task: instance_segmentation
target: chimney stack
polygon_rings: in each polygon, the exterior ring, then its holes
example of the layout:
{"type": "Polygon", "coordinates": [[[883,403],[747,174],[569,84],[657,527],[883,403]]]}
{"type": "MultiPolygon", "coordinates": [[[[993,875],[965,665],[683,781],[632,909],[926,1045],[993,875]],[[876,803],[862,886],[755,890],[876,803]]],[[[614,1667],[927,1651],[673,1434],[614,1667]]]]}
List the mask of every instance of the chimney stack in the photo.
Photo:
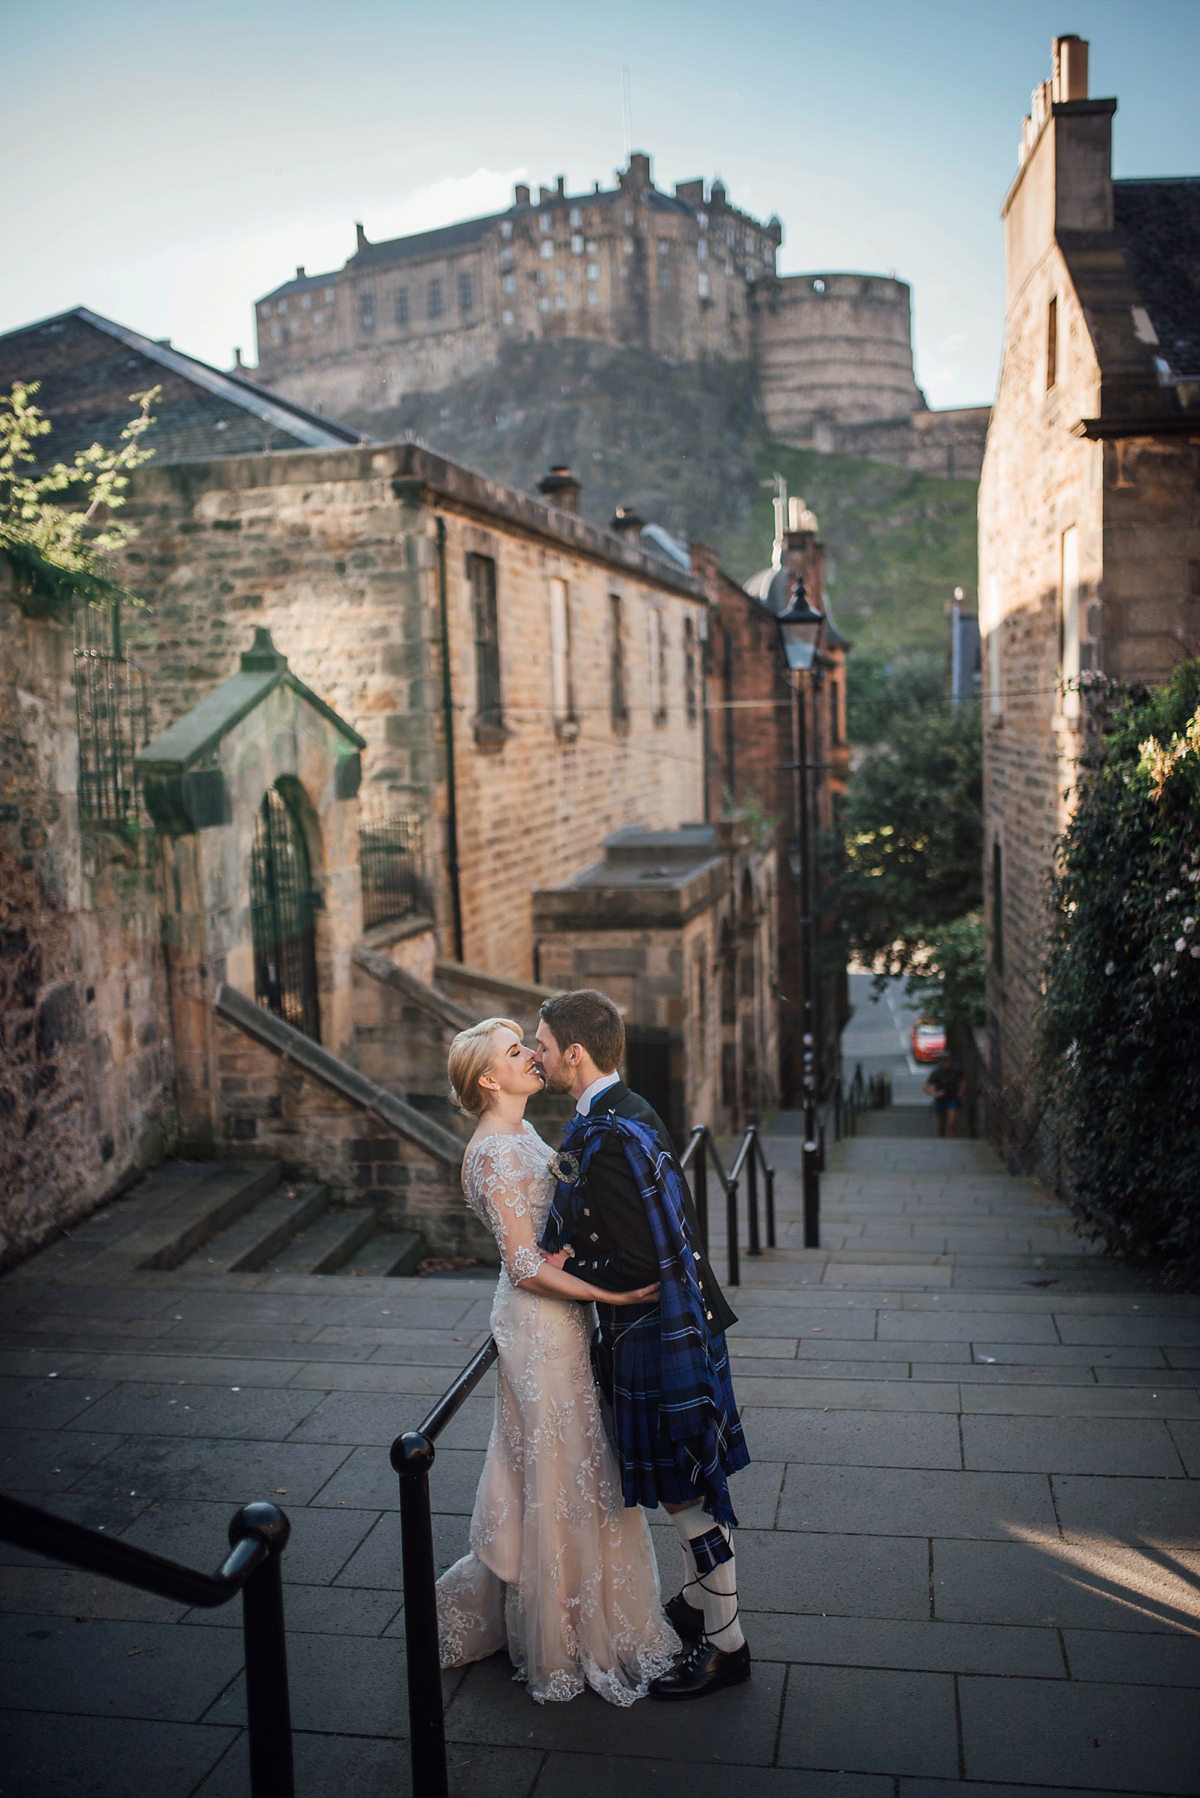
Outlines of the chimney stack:
{"type": "Polygon", "coordinates": [[[559,197],[565,197],[565,176],[559,175],[556,179],[556,183],[557,193],[559,197]]]}
{"type": "Polygon", "coordinates": [[[515,204],[521,206],[528,206],[531,202],[531,191],[528,185],[524,184],[517,184],[515,188],[515,204]]]}
{"type": "Polygon", "coordinates": [[[615,515],[609,524],[609,530],[623,540],[639,546],[644,522],[633,505],[621,504],[616,507],[615,515]]]}
{"type": "Polygon", "coordinates": [[[296,278],[301,279],[305,278],[305,269],[304,265],[297,265],[296,270],[296,278]]]}
{"type": "Polygon", "coordinates": [[[582,482],[574,476],[567,465],[557,464],[537,483],[537,490],[549,504],[562,511],[577,515],[579,510],[579,498],[582,488],[582,482]]]}
{"type": "Polygon", "coordinates": [[[356,222],[355,226],[356,238],[356,253],[361,252],[367,244],[367,239],[363,226],[361,222],[356,222]]]}

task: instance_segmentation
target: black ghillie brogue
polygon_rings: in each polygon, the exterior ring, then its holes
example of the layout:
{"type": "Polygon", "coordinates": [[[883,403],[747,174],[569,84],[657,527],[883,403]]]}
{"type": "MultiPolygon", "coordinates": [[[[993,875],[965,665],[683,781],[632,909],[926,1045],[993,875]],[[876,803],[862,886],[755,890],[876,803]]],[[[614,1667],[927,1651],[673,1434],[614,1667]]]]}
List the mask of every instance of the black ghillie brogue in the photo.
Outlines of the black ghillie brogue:
{"type": "Polygon", "coordinates": [[[737,1650],[721,1651],[702,1636],[687,1653],[681,1657],[672,1670],[651,1683],[648,1695],[659,1699],[674,1700],[698,1698],[722,1687],[744,1682],[749,1679],[751,1672],[751,1658],[748,1646],[744,1642],[737,1650]]]}
{"type": "Polygon", "coordinates": [[[704,1634],[704,1614],[702,1609],[690,1603],[681,1591],[670,1599],[664,1607],[667,1618],[676,1631],[685,1642],[694,1641],[704,1634]]]}

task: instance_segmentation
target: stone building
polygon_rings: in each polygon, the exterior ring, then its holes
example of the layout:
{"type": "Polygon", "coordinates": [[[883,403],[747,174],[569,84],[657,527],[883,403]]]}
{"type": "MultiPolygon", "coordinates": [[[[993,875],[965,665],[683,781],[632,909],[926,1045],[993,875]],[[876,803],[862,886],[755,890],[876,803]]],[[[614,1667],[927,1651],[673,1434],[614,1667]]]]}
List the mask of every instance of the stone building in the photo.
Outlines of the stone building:
{"type": "Polygon", "coordinates": [[[779,853],[774,931],[778,949],[779,1003],[779,1074],[782,1103],[797,1105],[801,1088],[804,972],[799,925],[801,897],[796,770],[800,719],[775,620],[791,601],[800,577],[809,601],[827,619],[816,667],[799,687],[805,733],[814,912],[814,990],[818,1044],[817,1069],[822,1102],[829,1097],[840,1073],[840,1034],[848,1016],[845,943],[835,901],[850,758],[846,729],[846,655],[850,645],[834,623],[824,586],[824,550],[817,520],[802,501],[781,490],[775,501],[776,531],[771,564],[740,587],[717,567],[711,553],[699,547],[692,553],[708,584],[713,609],[708,647],[710,788],[760,839],[774,841],[779,853]]]}
{"type": "MultiPolygon", "coordinates": [[[[286,450],[151,461],[132,476],[125,517],[139,529],[118,570],[145,606],[55,613],[4,569],[0,869],[6,1202],[6,1257],[81,1217],[175,1145],[199,1155],[267,1156],[444,1251],[480,1250],[456,1191],[462,1127],[447,1111],[444,1074],[448,1038],[468,1019],[498,1011],[533,1023],[538,1001],[590,948],[647,956],[647,979],[629,1007],[632,1053],[668,1061],[674,1119],[726,1127],[760,1111],[776,1095],[772,851],[705,830],[705,585],[666,537],[595,530],[576,515],[578,483],[554,470],[539,500],[516,494],[415,446],[299,440],[286,450]],[[587,882],[620,831],[649,831],[654,861],[690,870],[675,897],[615,930],[606,880],[587,882]],[[701,965],[707,992],[736,977],[735,1016],[701,1037],[681,1027],[701,965]],[[558,930],[542,916],[546,895],[574,884],[592,894],[558,930]]],[[[192,428],[223,448],[244,426],[221,420],[244,396],[184,373],[192,428]]],[[[113,386],[98,380],[89,430],[113,441],[146,374],[136,345],[113,386]]],[[[19,377],[38,380],[37,344],[58,356],[55,332],[21,346],[19,377]]],[[[86,384],[98,327],[74,320],[86,384]]],[[[323,425],[267,395],[296,435],[323,425]]]]}
{"type": "Polygon", "coordinates": [[[1088,98],[1088,44],[1067,36],[1055,40],[1053,76],[1037,88],[1024,128],[1018,172],[1004,204],[1007,333],[999,392],[988,437],[980,495],[980,619],[983,671],[989,1051],[1008,1149],[1029,1150],[1038,1110],[1028,1068],[1044,937],[1043,895],[1056,837],[1068,817],[1089,704],[1076,683],[1091,672],[1153,685],[1200,645],[1200,312],[1194,274],[1200,263],[1200,178],[1112,180],[1111,125],[1117,101],[1088,98]]]}
{"type": "Polygon", "coordinates": [[[772,273],[783,229],[775,218],[763,224],[731,205],[721,182],[686,181],[670,196],[652,185],[649,156],[635,152],[614,189],[569,195],[560,176],[554,188],[519,186],[507,212],[376,244],[357,226],[357,249],[341,270],[312,276],[304,270],[256,303],[259,374],[264,383],[335,415],[393,406],[409,391],[437,388],[494,362],[503,343],[574,336],[644,348],[672,357],[722,356],[745,360],[750,354],[754,285],[772,273]]]}
{"type": "Polygon", "coordinates": [[[681,362],[716,357],[754,365],[767,426],[777,441],[889,462],[941,476],[977,478],[987,424],[987,407],[930,411],[914,377],[909,287],[895,278],[837,272],[779,277],[775,268],[783,227],[773,216],[765,224],[731,205],[722,182],[684,181],[669,195],[654,187],[649,156],[635,152],[613,188],[570,196],[561,176],[553,188],[519,186],[507,212],[372,244],[358,224],[356,250],[341,269],[311,276],[303,269],[256,303],[257,378],[279,392],[337,417],[395,411],[409,394],[439,390],[495,364],[509,344],[576,338],[645,350],[681,362]]]}

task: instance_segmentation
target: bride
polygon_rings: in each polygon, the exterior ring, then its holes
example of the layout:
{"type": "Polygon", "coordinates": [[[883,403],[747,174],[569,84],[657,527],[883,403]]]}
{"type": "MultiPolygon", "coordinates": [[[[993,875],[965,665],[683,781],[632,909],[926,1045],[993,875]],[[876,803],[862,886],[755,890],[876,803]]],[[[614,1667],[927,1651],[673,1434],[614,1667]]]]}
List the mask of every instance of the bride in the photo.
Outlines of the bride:
{"type": "Polygon", "coordinates": [[[523,1118],[527,1098],[543,1089],[539,1071],[516,1023],[494,1017],[458,1034],[450,1049],[448,1071],[455,1102],[479,1123],[465,1153],[462,1180],[467,1202],[494,1235],[503,1262],[490,1320],[499,1351],[495,1417],[470,1527],[470,1552],[443,1575],[437,1589],[442,1665],[452,1667],[483,1658],[504,1647],[537,1702],[570,1700],[588,1685],[613,1704],[630,1706],[671,1663],[680,1643],[662,1613],[657,1568],[643,1512],[625,1508],[618,1471],[603,1427],[589,1355],[592,1301],[641,1304],[657,1295],[656,1286],[618,1295],[592,1287],[545,1258],[538,1246],[555,1186],[554,1153],[523,1118]]]}

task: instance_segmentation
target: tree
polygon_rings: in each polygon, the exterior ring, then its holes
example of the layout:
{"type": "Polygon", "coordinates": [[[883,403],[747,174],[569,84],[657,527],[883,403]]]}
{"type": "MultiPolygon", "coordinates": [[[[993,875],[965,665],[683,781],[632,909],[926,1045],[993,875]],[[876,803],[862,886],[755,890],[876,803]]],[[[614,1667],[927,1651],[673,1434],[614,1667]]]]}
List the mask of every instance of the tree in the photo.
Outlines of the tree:
{"type": "Polygon", "coordinates": [[[961,1041],[964,1032],[985,1022],[986,958],[982,911],[972,911],[942,928],[928,941],[925,966],[907,980],[906,991],[929,1017],[944,1027],[949,1042],[961,1041]]]}
{"type": "Polygon", "coordinates": [[[1050,931],[1037,1036],[1037,1063],[1041,1086],[1065,1156],[1070,1201],[1080,1217],[1113,1253],[1180,1262],[1193,1278],[1200,1269],[1200,661],[1192,660],[1152,695],[1086,679],[1109,709],[1107,725],[1086,753],[1076,812],[1060,841],[1049,902],[1050,931]]]}
{"type": "Polygon", "coordinates": [[[9,395],[0,395],[0,548],[15,567],[29,602],[39,602],[45,610],[69,612],[79,598],[94,603],[112,599],[133,600],[134,596],[104,572],[104,559],[135,536],[135,528],[113,521],[111,514],[123,505],[130,472],[154,455],[152,449],[142,447],[141,439],[154,422],[149,410],[161,393],[159,386],[130,397],[138,411],[121,433],[118,449],[108,450],[98,443],[76,453],[72,462],[40,467],[35,445],[53,429],[51,423],[32,402],[41,384],[16,382],[9,395]]]}
{"type": "Polygon", "coordinates": [[[842,914],[858,957],[880,976],[913,974],[925,968],[933,938],[982,904],[982,755],[980,718],[976,705],[953,706],[941,701],[904,714],[893,724],[889,740],[868,752],[853,777],[847,798],[845,864],[840,893],[842,914]]]}

